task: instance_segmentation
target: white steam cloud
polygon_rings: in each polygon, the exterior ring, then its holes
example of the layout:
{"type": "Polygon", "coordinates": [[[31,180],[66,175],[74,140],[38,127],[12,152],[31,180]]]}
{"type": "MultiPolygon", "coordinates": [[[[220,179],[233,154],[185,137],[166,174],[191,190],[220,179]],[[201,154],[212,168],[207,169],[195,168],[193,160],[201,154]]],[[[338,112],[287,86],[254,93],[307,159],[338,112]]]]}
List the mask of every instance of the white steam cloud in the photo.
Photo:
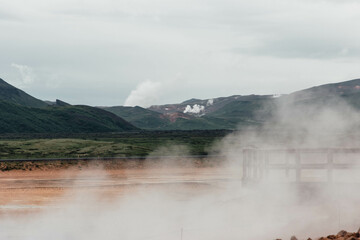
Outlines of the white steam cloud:
{"type": "Polygon", "coordinates": [[[214,101],[214,99],[209,99],[207,102],[206,106],[210,106],[213,105],[214,101]]]}
{"type": "MultiPolygon", "coordinates": [[[[174,173],[170,165],[166,171],[148,168],[141,178],[146,181],[138,182],[139,176],[135,177],[131,175],[131,171],[124,175],[128,179],[123,187],[124,192],[115,199],[107,200],[103,196],[91,194],[91,190],[82,191],[69,194],[69,201],[50,207],[39,214],[23,215],[13,217],[4,215],[0,218],[0,239],[39,240],[52,239],[56,240],[77,239],[95,240],[100,239],[108,240],[123,239],[138,240],[155,239],[160,240],[175,239],[192,240],[244,239],[273,239],[277,238],[288,239],[294,234],[302,239],[306,237],[323,235],[343,228],[356,230],[358,226],[360,213],[358,208],[360,193],[350,186],[346,188],[345,194],[341,192],[313,192],[310,200],[301,200],[298,189],[293,186],[269,184],[260,184],[255,187],[243,187],[239,179],[240,173],[229,174],[226,168],[215,168],[210,172],[201,173],[201,169],[191,168],[178,168],[174,173]]],[[[86,181],[91,182],[93,188],[100,178],[98,174],[89,179],[83,176],[79,179],[80,183],[86,181]]],[[[102,179],[104,185],[114,181],[110,177],[102,179]]],[[[121,183],[114,182],[113,188],[121,187],[121,183]]],[[[100,183],[98,188],[103,188],[100,183]]],[[[239,164],[235,167],[239,170],[239,164]]]]}
{"type": "MultiPolygon", "coordinates": [[[[342,185],[334,175],[334,183],[323,188],[318,185],[299,185],[261,181],[249,186],[243,185],[240,180],[242,175],[242,148],[250,147],[262,150],[270,148],[308,148],[339,147],[346,148],[360,146],[355,130],[360,128],[358,111],[340,99],[334,98],[325,98],[325,103],[310,105],[308,95],[301,104],[298,99],[285,98],[286,102],[274,102],[276,110],[263,129],[251,129],[230,135],[217,145],[221,153],[226,156],[225,166],[208,167],[203,169],[195,166],[178,167],[182,160],[159,162],[158,166],[167,168],[161,173],[158,168],[152,168],[148,161],[141,170],[141,176],[133,176],[130,170],[122,176],[123,183],[119,180],[105,179],[105,184],[115,189],[122,184],[128,186],[128,192],[124,191],[118,198],[106,201],[99,196],[93,196],[83,193],[76,197],[72,194],[68,202],[34,216],[30,215],[0,218],[0,239],[43,240],[47,239],[62,240],[68,239],[105,240],[125,239],[136,240],[155,239],[159,240],[174,239],[193,240],[246,239],[290,239],[291,235],[296,235],[300,239],[315,238],[339,232],[342,228],[353,232],[359,228],[360,218],[360,194],[356,180],[352,178],[342,185]]],[[[155,155],[189,154],[185,147],[167,147],[156,150],[155,155]]],[[[350,158],[345,155],[334,155],[334,163],[342,164],[350,158]]],[[[354,165],[354,169],[338,169],[337,176],[343,177],[360,165],[354,165]]],[[[284,174],[284,169],[270,169],[270,176],[284,174]]],[[[312,155],[309,159],[299,158],[304,162],[316,163],[316,155],[312,155]]],[[[355,161],[360,158],[358,154],[352,157],[355,161]]],[[[272,160],[279,161],[279,156],[275,155],[272,160]]],[[[211,159],[211,165],[218,160],[211,159]]],[[[91,175],[96,179],[100,175],[91,175]]],[[[199,104],[195,109],[201,110],[199,104]]],[[[318,177],[311,174],[307,174],[311,177],[318,177]]],[[[264,154],[259,150],[258,155],[264,154]]]]}
{"type": "Polygon", "coordinates": [[[203,113],[205,110],[205,106],[196,104],[194,104],[192,108],[190,105],[187,105],[184,111],[184,113],[185,113],[198,114],[196,115],[203,113]]]}
{"type": "Polygon", "coordinates": [[[160,82],[156,82],[149,80],[145,80],[147,81],[142,82],[137,86],[135,90],[132,90],[130,94],[126,100],[125,101],[124,106],[135,106],[148,107],[152,105],[159,99],[159,95],[161,94],[161,90],[162,86],[160,82]]]}
{"type": "Polygon", "coordinates": [[[27,85],[33,83],[35,79],[35,75],[32,68],[26,65],[23,65],[12,63],[11,66],[17,69],[19,72],[21,76],[21,81],[22,85],[27,85]]]}

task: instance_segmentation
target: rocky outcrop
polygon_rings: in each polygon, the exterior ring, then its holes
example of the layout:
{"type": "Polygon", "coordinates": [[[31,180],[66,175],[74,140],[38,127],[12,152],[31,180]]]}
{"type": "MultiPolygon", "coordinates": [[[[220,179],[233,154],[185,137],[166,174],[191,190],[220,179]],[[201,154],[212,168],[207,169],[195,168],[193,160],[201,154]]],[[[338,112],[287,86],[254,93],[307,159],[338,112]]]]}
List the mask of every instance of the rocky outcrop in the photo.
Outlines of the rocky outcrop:
{"type": "MultiPolygon", "coordinates": [[[[342,230],[335,235],[329,235],[325,237],[315,238],[315,240],[360,240],[360,227],[359,230],[356,232],[348,232],[344,230],[342,230]]],[[[289,239],[292,240],[299,240],[294,236],[293,236],[289,239]]],[[[307,240],[312,240],[312,238],[308,238],[307,240]]],[[[278,240],[282,240],[280,239],[275,239],[278,240]]]]}

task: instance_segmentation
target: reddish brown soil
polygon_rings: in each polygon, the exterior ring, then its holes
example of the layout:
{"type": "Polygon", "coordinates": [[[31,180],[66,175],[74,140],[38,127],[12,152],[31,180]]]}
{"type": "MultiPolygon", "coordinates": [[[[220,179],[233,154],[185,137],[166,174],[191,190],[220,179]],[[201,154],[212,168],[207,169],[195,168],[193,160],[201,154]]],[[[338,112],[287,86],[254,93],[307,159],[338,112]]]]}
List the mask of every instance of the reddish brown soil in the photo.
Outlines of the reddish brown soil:
{"type": "Polygon", "coordinates": [[[227,180],[236,176],[224,169],[211,167],[178,167],[174,168],[170,167],[160,168],[155,166],[150,168],[135,168],[137,167],[109,169],[104,170],[100,167],[89,167],[80,169],[76,167],[65,169],[36,169],[31,171],[27,170],[16,170],[0,172],[0,215],[6,213],[37,211],[41,207],[54,205],[59,202],[70,200],[76,194],[81,191],[100,196],[105,200],[109,200],[117,198],[124,194],[146,187],[170,187],[170,191],[177,191],[172,186],[182,184],[189,192],[196,188],[196,194],[200,194],[202,189],[208,189],[209,185],[208,182],[227,180]]]}
{"type": "MultiPolygon", "coordinates": [[[[315,238],[317,240],[359,240],[360,238],[360,229],[356,232],[348,232],[344,230],[342,230],[338,233],[335,235],[329,235],[325,237],[315,238]]],[[[294,235],[290,240],[298,240],[294,235]]],[[[308,238],[307,240],[312,240],[312,238],[308,238]]],[[[280,239],[275,239],[278,240],[282,240],[280,239]]]]}

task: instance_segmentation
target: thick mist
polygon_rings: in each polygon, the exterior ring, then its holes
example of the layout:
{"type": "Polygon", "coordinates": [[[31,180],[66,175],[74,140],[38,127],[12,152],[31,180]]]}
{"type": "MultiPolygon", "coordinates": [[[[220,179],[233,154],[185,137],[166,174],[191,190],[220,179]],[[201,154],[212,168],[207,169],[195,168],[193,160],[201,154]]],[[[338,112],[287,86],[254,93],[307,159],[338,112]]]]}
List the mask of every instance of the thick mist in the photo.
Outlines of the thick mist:
{"type": "MultiPolygon", "coordinates": [[[[354,170],[358,163],[359,154],[343,154],[334,156],[334,161],[352,163],[354,168],[334,172],[334,183],[314,187],[299,187],[287,181],[273,181],[283,171],[277,170],[272,172],[272,177],[247,186],[241,181],[243,154],[243,148],[259,149],[318,148],[358,148],[359,112],[340,98],[322,99],[314,103],[306,96],[297,97],[287,96],[266,105],[263,110],[271,107],[272,113],[261,127],[250,128],[231,134],[213,146],[213,153],[224,155],[225,159],[220,166],[214,167],[214,172],[230,174],[229,178],[220,177],[208,179],[204,175],[200,182],[196,170],[189,178],[187,174],[183,181],[171,182],[164,181],[160,184],[150,184],[150,180],[160,177],[156,169],[176,169],[180,172],[193,167],[191,161],[187,160],[185,164],[181,163],[181,158],[163,159],[154,164],[149,160],[144,165],[149,171],[145,175],[149,181],[135,186],[117,197],[109,199],[85,189],[68,191],[69,199],[51,206],[37,213],[17,216],[0,216],[0,239],[42,240],[89,239],[127,239],[131,240],[152,239],[162,240],[175,239],[193,240],[232,239],[289,239],[294,234],[300,239],[315,238],[345,229],[349,231],[356,231],[360,225],[360,193],[356,187],[359,180],[358,171],[354,170]]],[[[184,146],[167,146],[159,149],[153,155],[186,155],[188,151],[184,146]]],[[[321,160],[322,154],[303,156],[302,161],[316,162],[321,160]]],[[[322,172],[305,172],[302,177],[310,179],[320,179],[322,172]]],[[[282,161],[283,156],[274,156],[272,161],[282,161]]],[[[109,178],[104,170],[102,176],[95,177],[109,178]]]]}

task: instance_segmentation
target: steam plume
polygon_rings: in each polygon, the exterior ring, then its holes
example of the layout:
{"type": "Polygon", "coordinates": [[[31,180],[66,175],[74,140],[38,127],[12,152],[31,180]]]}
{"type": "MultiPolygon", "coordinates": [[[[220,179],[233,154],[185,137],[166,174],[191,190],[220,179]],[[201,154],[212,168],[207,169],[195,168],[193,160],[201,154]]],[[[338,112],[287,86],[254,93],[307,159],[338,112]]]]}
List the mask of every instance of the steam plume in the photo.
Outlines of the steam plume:
{"type": "Polygon", "coordinates": [[[149,80],[145,80],[147,81],[142,82],[137,86],[135,90],[131,91],[130,95],[129,95],[124,104],[126,106],[135,106],[148,107],[155,103],[158,99],[159,98],[159,94],[161,94],[161,84],[160,82],[156,82],[149,80]]]}
{"type": "MultiPolygon", "coordinates": [[[[348,184],[334,185],[307,192],[293,184],[280,184],[272,182],[260,182],[252,186],[243,186],[241,182],[242,148],[285,148],[354,147],[359,146],[355,131],[359,126],[359,112],[341,99],[327,97],[325,103],[310,105],[307,96],[303,100],[282,97],[274,99],[271,105],[263,107],[274,110],[262,127],[252,128],[227,136],[216,147],[227,158],[221,168],[214,168],[205,173],[193,166],[179,167],[177,162],[167,161],[156,165],[167,168],[162,172],[151,168],[152,164],[144,164],[146,171],[142,176],[142,182],[136,182],[139,177],[125,176],[127,186],[135,186],[135,190],[127,192],[110,202],[103,201],[100,196],[91,195],[87,192],[81,192],[55,208],[48,210],[37,216],[18,218],[1,218],[0,223],[0,239],[11,238],[25,240],[36,239],[40,240],[51,239],[85,239],[89,240],[102,239],[128,239],[132,240],[151,239],[163,240],[168,239],[179,239],[183,232],[183,240],[256,239],[288,239],[295,234],[299,239],[314,238],[344,229],[356,232],[360,219],[360,193],[357,189],[356,180],[350,177],[348,184]],[[175,167],[176,173],[170,171],[175,167]]],[[[186,148],[169,146],[157,150],[154,154],[187,153],[186,148]]],[[[347,171],[337,175],[349,175],[347,171]]],[[[337,161],[350,160],[346,157],[337,161]]],[[[310,161],[317,160],[311,157],[310,161]]]]}
{"type": "Polygon", "coordinates": [[[190,113],[199,115],[200,114],[204,112],[205,110],[205,106],[200,105],[196,104],[194,104],[192,108],[190,105],[187,105],[184,111],[184,113],[190,113]]]}

